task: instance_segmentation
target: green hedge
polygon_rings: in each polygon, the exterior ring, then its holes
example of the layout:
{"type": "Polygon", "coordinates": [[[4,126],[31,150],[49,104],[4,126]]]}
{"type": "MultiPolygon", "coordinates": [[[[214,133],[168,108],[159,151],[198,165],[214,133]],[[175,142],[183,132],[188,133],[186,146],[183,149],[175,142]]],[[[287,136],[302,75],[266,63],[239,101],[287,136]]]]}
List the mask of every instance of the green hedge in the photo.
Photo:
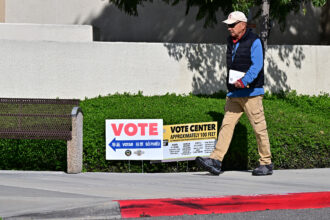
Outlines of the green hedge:
{"type": "MultiPolygon", "coordinates": [[[[105,119],[150,119],[163,118],[164,125],[171,124],[217,121],[220,127],[224,112],[225,94],[221,93],[210,96],[199,96],[193,95],[183,96],[171,94],[160,96],[144,96],[140,94],[133,95],[127,94],[119,94],[83,100],[81,104],[84,114],[84,150],[83,167],[84,171],[135,172],[142,172],[142,161],[105,161],[105,119]]],[[[327,94],[316,96],[299,96],[293,92],[274,95],[265,94],[264,105],[274,163],[276,169],[330,167],[330,133],[329,129],[330,121],[329,113],[330,107],[330,100],[327,94]]],[[[0,140],[0,169],[51,170],[66,170],[66,143],[59,141],[29,140],[0,140]]],[[[254,168],[258,163],[258,156],[256,140],[252,129],[246,116],[244,114],[236,127],[231,146],[223,162],[223,170],[242,170],[254,168]]],[[[157,172],[190,171],[198,170],[193,162],[151,164],[146,160],[143,164],[143,172],[157,172]]]]}

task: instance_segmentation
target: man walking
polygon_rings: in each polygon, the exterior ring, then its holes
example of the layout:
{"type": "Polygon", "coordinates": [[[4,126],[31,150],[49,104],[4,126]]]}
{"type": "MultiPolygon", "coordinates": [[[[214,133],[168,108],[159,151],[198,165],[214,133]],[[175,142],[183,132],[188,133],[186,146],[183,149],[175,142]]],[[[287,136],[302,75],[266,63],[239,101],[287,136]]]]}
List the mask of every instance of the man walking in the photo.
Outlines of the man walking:
{"type": "Polygon", "coordinates": [[[260,157],[259,161],[260,165],[251,173],[254,175],[271,175],[273,172],[273,166],[271,159],[270,145],[264,113],[262,101],[264,93],[263,84],[264,86],[264,72],[263,68],[264,62],[264,57],[263,46],[260,38],[249,29],[247,29],[247,19],[243,12],[237,11],[230,13],[227,20],[223,21],[227,26],[230,35],[228,38],[226,58],[227,58],[227,85],[228,91],[226,99],[225,113],[219,133],[218,141],[214,150],[211,154],[209,158],[196,157],[196,161],[198,165],[215,175],[219,175],[221,170],[222,161],[229,147],[235,127],[243,113],[245,112],[254,130],[258,146],[258,150],[260,157]],[[238,80],[234,78],[238,76],[238,80]]]}

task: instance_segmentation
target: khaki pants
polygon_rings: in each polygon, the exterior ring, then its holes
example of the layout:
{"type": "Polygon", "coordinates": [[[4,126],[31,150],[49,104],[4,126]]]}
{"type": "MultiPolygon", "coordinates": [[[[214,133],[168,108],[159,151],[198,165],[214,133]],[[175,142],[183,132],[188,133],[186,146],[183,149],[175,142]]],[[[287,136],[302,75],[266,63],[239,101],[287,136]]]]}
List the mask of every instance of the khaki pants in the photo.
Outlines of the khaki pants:
{"type": "Polygon", "coordinates": [[[233,98],[227,97],[226,101],[224,118],[219,132],[218,141],[215,149],[210,156],[210,158],[215,159],[222,161],[224,157],[227,152],[233,135],[234,129],[240,118],[245,111],[253,128],[256,136],[258,146],[258,150],[260,157],[260,165],[267,165],[271,163],[271,157],[270,146],[266,123],[265,119],[263,106],[262,102],[263,96],[259,96],[238,98],[233,98]]]}

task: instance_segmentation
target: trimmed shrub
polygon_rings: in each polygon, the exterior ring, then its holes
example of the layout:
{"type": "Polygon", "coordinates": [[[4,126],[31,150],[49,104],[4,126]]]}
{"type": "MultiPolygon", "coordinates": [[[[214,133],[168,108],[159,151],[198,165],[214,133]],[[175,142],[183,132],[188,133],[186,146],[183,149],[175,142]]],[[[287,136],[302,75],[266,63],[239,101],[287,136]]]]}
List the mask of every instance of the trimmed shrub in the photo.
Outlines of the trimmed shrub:
{"type": "MultiPolygon", "coordinates": [[[[144,96],[140,93],[135,95],[125,93],[83,100],[81,104],[84,114],[84,150],[83,167],[84,171],[129,172],[160,172],[193,171],[198,170],[194,162],[180,162],[151,164],[147,161],[106,161],[105,156],[105,119],[155,119],[159,118],[164,120],[164,125],[173,124],[217,121],[220,128],[224,113],[225,93],[220,93],[209,96],[201,95],[181,95],[169,94],[162,96],[144,96]]],[[[317,96],[299,96],[292,92],[273,95],[265,94],[264,105],[275,169],[330,167],[330,138],[329,119],[330,101],[328,94],[317,96]]],[[[51,170],[66,170],[66,143],[61,141],[29,140],[0,140],[0,169],[51,170]]],[[[258,165],[258,158],[257,145],[253,130],[246,116],[244,114],[236,127],[231,145],[223,163],[223,170],[241,170],[252,169],[258,165]]]]}

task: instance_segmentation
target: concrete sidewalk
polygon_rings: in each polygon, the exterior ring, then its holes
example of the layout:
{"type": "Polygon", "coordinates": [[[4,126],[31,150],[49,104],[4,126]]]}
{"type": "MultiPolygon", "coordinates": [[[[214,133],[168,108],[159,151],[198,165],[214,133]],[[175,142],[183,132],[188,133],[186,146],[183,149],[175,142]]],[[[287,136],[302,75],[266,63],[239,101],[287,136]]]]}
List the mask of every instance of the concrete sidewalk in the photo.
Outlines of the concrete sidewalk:
{"type": "Polygon", "coordinates": [[[207,197],[212,197],[230,195],[280,194],[302,192],[311,192],[330,191],[330,168],[322,169],[286,170],[275,170],[273,176],[253,177],[249,171],[227,171],[218,176],[212,176],[205,172],[187,173],[159,173],[155,174],[139,173],[92,173],[68,174],[61,172],[4,171],[0,171],[0,217],[7,219],[45,218],[60,219],[66,218],[77,219],[87,218],[92,219],[108,219],[121,217],[119,206],[115,200],[162,198],[207,197]]]}

